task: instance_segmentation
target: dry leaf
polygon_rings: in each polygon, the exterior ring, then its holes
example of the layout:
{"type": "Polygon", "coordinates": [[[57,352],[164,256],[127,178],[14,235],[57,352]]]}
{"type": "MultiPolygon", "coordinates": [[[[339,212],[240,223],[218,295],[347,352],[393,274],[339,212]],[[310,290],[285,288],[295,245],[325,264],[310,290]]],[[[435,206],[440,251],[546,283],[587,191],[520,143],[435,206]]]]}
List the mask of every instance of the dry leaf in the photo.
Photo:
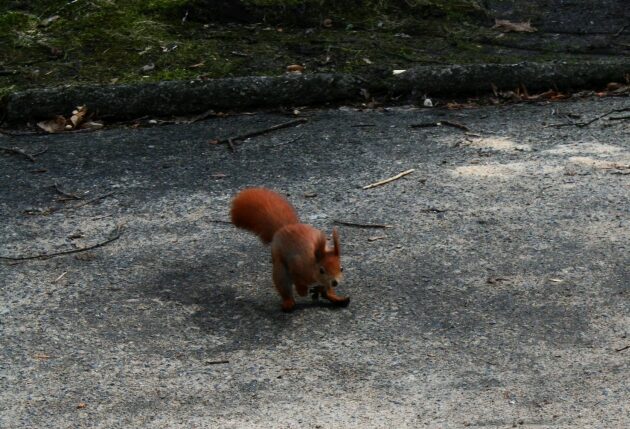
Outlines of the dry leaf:
{"type": "Polygon", "coordinates": [[[43,353],[36,353],[33,357],[34,359],[43,360],[47,360],[51,358],[51,356],[47,354],[43,353]]]}
{"type": "Polygon", "coordinates": [[[304,67],[301,65],[297,64],[293,64],[286,67],[287,72],[292,73],[300,74],[304,71],[304,67]]]}
{"type": "Polygon", "coordinates": [[[53,119],[46,121],[42,121],[37,123],[38,127],[49,133],[56,133],[61,132],[65,130],[66,123],[66,119],[62,116],[58,115],[53,119]]]}
{"type": "Polygon", "coordinates": [[[495,25],[491,28],[497,29],[503,32],[536,32],[537,30],[536,28],[532,27],[530,21],[517,23],[506,20],[495,19],[495,25]]]}
{"type": "Polygon", "coordinates": [[[615,82],[611,82],[607,84],[606,89],[609,91],[613,91],[618,89],[622,87],[623,85],[619,83],[615,82]]]}
{"type": "Polygon", "coordinates": [[[58,15],[54,15],[42,20],[39,25],[43,27],[45,27],[49,25],[60,18],[60,16],[58,15]]]}
{"type": "Polygon", "coordinates": [[[104,124],[102,122],[98,121],[87,121],[83,123],[82,123],[80,127],[82,129],[96,130],[99,129],[103,128],[104,124]]]}
{"type": "Polygon", "coordinates": [[[80,402],[77,406],[76,408],[79,409],[83,409],[87,407],[87,404],[83,402],[80,402]]]}
{"type": "Polygon", "coordinates": [[[155,69],[155,65],[154,63],[150,63],[150,64],[145,65],[139,69],[143,72],[146,72],[151,71],[155,69]]]}
{"type": "Polygon", "coordinates": [[[72,115],[70,119],[70,122],[74,128],[77,128],[84,120],[86,113],[87,115],[87,110],[86,106],[78,106],[77,109],[72,112],[72,115]]]}

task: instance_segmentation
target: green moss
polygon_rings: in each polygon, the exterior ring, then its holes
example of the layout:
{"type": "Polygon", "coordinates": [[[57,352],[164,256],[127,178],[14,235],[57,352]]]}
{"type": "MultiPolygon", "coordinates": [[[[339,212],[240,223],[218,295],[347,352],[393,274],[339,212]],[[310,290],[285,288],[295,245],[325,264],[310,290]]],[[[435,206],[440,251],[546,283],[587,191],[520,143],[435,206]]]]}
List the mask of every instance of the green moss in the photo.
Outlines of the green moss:
{"type": "Polygon", "coordinates": [[[0,94],[29,87],[91,82],[140,82],[174,79],[212,78],[228,76],[282,74],[288,64],[305,64],[307,72],[343,72],[362,73],[373,69],[408,68],[419,64],[485,62],[510,62],[523,59],[476,42],[485,39],[490,41],[497,35],[484,24],[483,10],[474,0],[349,0],[345,2],[326,0],[233,0],[234,4],[251,12],[254,24],[244,25],[213,21],[209,0],[97,0],[70,2],[66,0],[30,0],[12,2],[23,6],[0,13],[0,70],[11,70],[17,73],[0,75],[0,94]],[[330,28],[322,25],[324,17],[333,20],[330,28]]]}

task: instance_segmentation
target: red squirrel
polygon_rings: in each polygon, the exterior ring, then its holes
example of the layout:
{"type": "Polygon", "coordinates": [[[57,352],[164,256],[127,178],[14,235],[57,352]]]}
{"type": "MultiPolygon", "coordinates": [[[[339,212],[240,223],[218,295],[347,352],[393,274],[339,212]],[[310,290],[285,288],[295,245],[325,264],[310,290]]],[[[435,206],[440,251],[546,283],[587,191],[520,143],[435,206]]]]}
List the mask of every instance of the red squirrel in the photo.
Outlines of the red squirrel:
{"type": "Polygon", "coordinates": [[[337,229],[333,229],[333,248],[328,247],[326,236],[323,232],[309,225],[300,223],[298,216],[293,206],[282,196],[266,188],[248,188],[238,193],[232,202],[231,211],[231,220],[234,225],[258,235],[264,244],[271,244],[271,249],[273,268],[273,282],[282,299],[282,311],[289,312],[294,309],[293,284],[299,296],[306,296],[310,285],[319,284],[314,289],[313,298],[317,299],[321,295],[336,305],[345,307],[349,304],[350,298],[336,295],[333,288],[341,281],[343,269],[340,265],[340,252],[339,235],[337,229]]]}

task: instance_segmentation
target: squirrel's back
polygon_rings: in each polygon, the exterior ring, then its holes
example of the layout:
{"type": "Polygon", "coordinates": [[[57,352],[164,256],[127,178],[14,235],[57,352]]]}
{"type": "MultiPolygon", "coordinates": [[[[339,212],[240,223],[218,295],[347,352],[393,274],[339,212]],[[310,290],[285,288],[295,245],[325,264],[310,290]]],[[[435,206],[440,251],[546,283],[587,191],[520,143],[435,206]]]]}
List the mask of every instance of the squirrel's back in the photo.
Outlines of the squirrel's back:
{"type": "Polygon", "coordinates": [[[263,242],[267,244],[271,242],[275,232],[287,225],[292,224],[299,223],[299,219],[295,210],[291,204],[282,196],[275,192],[264,188],[248,188],[238,193],[232,202],[231,213],[231,218],[232,222],[236,227],[248,230],[259,236],[263,242]]]}

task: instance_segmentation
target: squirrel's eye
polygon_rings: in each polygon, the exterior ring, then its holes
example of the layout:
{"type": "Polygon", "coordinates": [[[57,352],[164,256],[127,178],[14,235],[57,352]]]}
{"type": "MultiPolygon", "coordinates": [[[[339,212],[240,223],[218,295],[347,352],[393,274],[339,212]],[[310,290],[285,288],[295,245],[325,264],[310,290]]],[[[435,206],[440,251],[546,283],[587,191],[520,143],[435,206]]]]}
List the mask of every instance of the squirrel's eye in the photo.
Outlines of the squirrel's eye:
{"type": "Polygon", "coordinates": [[[342,267],[340,267],[340,272],[343,272],[344,268],[342,267]]]}
{"type": "Polygon", "coordinates": [[[320,267],[320,270],[319,270],[321,274],[324,274],[325,271],[323,267],[320,267]]]}

